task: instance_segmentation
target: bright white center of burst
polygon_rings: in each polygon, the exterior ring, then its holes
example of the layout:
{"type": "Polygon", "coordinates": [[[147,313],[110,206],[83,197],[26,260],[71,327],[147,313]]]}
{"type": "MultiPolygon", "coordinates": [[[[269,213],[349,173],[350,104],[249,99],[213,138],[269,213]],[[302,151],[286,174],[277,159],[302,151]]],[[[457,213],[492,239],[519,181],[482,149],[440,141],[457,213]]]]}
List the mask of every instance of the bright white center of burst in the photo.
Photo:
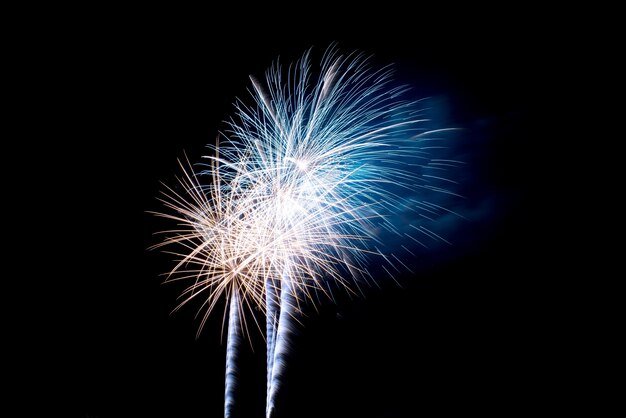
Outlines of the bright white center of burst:
{"type": "Polygon", "coordinates": [[[283,219],[290,219],[294,217],[299,213],[303,211],[302,207],[289,191],[279,191],[278,196],[278,212],[283,219]]]}
{"type": "Polygon", "coordinates": [[[300,170],[305,171],[308,169],[309,163],[308,161],[304,160],[297,160],[295,161],[297,166],[300,170]]]}
{"type": "Polygon", "coordinates": [[[309,165],[309,161],[300,159],[296,159],[291,157],[288,157],[284,160],[293,162],[301,171],[305,171],[308,169],[309,165]]]}

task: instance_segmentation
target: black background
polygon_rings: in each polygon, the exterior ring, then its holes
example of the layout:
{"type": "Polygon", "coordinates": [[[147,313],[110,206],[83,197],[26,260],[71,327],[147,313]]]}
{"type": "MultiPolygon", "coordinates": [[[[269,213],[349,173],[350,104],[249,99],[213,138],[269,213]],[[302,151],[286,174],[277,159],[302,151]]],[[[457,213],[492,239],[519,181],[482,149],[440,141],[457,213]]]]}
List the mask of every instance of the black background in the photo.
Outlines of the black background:
{"type": "MultiPolygon", "coordinates": [[[[43,116],[30,124],[37,125],[37,140],[29,141],[23,155],[29,163],[29,221],[35,232],[22,247],[28,255],[21,268],[31,272],[38,297],[19,310],[37,313],[22,329],[33,338],[35,374],[25,384],[49,395],[45,404],[67,416],[96,417],[135,416],[220,417],[223,413],[225,347],[219,314],[213,316],[197,340],[193,306],[171,315],[179,289],[161,282],[171,263],[168,256],[146,249],[159,240],[152,235],[163,226],[146,211],[162,209],[156,199],[162,183],[171,184],[178,172],[177,158],[198,159],[232,113],[235,97],[246,97],[250,74],[260,77],[273,60],[294,61],[311,46],[321,49],[336,41],[342,50],[357,49],[373,55],[375,64],[396,63],[399,77],[414,84],[417,94],[448,96],[452,123],[463,126],[477,147],[469,171],[497,201],[491,216],[459,231],[466,245],[442,260],[420,269],[420,274],[397,277],[402,286],[387,282],[358,299],[326,304],[306,317],[294,344],[285,391],[279,399],[282,417],[409,417],[426,414],[531,412],[550,394],[550,324],[546,322],[546,283],[538,273],[538,226],[533,194],[536,160],[531,111],[542,66],[532,28],[522,16],[475,14],[453,18],[445,13],[410,14],[407,10],[340,17],[329,13],[256,19],[252,11],[244,21],[238,11],[203,14],[201,19],[182,18],[161,10],[156,13],[88,13],[83,19],[56,24],[34,37],[28,76],[34,103],[43,116]]],[[[238,400],[239,417],[258,417],[263,415],[265,394],[265,351],[260,333],[252,331],[253,349],[244,346],[241,362],[242,377],[238,400]]]]}

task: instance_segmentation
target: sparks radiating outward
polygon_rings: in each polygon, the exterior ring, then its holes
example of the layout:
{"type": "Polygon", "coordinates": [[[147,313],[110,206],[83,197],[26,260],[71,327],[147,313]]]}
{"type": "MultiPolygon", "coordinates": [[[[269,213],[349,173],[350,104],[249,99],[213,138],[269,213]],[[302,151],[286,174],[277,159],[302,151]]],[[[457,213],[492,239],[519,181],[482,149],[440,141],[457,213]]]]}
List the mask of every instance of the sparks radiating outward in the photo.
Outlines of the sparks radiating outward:
{"type": "Polygon", "coordinates": [[[256,236],[248,225],[240,221],[240,217],[245,214],[235,212],[240,209],[234,193],[224,194],[219,169],[216,162],[213,181],[209,187],[202,187],[198,184],[197,177],[183,169],[184,176],[178,180],[183,189],[182,194],[169,187],[160,200],[173,212],[169,214],[155,213],[178,222],[178,229],[164,232],[171,235],[153,248],[174,244],[178,244],[184,251],[170,253],[179,257],[179,261],[169,274],[167,281],[194,278],[193,284],[187,287],[181,296],[182,300],[177,309],[197,297],[204,298],[202,305],[206,307],[198,332],[198,334],[222,294],[230,301],[228,308],[229,314],[227,344],[225,404],[225,417],[230,417],[234,408],[234,394],[237,381],[237,356],[241,338],[240,329],[246,329],[245,316],[240,312],[244,305],[258,305],[263,303],[262,283],[258,279],[261,275],[258,270],[263,268],[254,256],[256,246],[251,242],[256,236]]]}
{"type": "Polygon", "coordinates": [[[185,251],[175,253],[182,258],[171,273],[170,280],[193,278],[194,282],[183,294],[183,304],[197,296],[204,297],[205,311],[201,326],[221,296],[230,297],[225,412],[228,417],[232,410],[236,352],[241,331],[247,331],[243,307],[259,306],[266,311],[267,369],[267,417],[273,416],[282,382],[294,323],[304,300],[310,299],[314,293],[328,293],[327,282],[339,283],[353,293],[359,282],[373,280],[366,267],[371,254],[389,265],[401,263],[400,259],[381,250],[385,245],[382,233],[422,243],[413,231],[429,239],[440,239],[438,235],[421,225],[399,225],[393,220],[396,213],[411,211],[428,218],[446,211],[440,205],[418,198],[419,192],[452,193],[438,185],[446,180],[441,173],[456,161],[432,159],[428,151],[437,147],[434,132],[424,130],[418,102],[402,99],[409,87],[393,86],[390,68],[372,69],[366,57],[356,53],[343,56],[332,46],[325,52],[318,72],[313,71],[309,52],[294,66],[285,71],[276,63],[266,74],[265,84],[252,77],[253,105],[236,103],[236,118],[230,121],[224,140],[208,158],[211,165],[197,176],[186,173],[181,183],[185,192],[181,194],[169,189],[162,201],[175,214],[161,214],[182,223],[183,227],[169,235],[161,245],[180,244],[185,251]],[[210,179],[209,185],[201,185],[198,179],[210,179]]]}

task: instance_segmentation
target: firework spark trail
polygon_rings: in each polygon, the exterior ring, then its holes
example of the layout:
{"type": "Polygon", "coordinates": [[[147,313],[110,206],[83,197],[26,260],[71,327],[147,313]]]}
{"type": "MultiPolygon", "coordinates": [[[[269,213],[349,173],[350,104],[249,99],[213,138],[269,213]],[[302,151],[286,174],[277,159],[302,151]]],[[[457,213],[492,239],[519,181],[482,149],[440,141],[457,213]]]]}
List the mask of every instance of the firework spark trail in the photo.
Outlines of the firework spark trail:
{"type": "Polygon", "coordinates": [[[228,334],[227,343],[226,366],[224,406],[225,418],[230,418],[233,414],[235,403],[235,390],[237,385],[238,375],[237,359],[238,355],[239,347],[241,343],[240,325],[240,308],[238,294],[237,292],[232,292],[229,309],[228,334]]]}
{"type": "MultiPolygon", "coordinates": [[[[278,306],[278,297],[274,283],[270,280],[266,280],[266,318],[267,362],[267,372],[266,381],[270,382],[271,379],[274,355],[274,349],[275,339],[277,331],[279,307],[278,306]]],[[[266,405],[269,401],[270,397],[270,384],[267,384],[266,405]]]]}
{"type": "Polygon", "coordinates": [[[273,416],[276,408],[276,397],[281,387],[286,369],[287,357],[288,357],[292,336],[294,332],[294,322],[293,317],[296,313],[297,300],[296,302],[288,277],[281,281],[280,317],[278,323],[275,345],[272,351],[273,358],[270,379],[268,383],[268,398],[266,406],[266,416],[269,417],[273,416]]]}

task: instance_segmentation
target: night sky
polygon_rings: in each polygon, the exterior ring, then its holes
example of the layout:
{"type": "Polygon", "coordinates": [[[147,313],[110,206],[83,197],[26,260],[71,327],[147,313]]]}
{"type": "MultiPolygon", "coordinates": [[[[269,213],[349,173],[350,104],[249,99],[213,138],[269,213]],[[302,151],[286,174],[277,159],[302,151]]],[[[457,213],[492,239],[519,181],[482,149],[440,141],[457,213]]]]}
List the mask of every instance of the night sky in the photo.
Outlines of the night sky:
{"type": "MultiPolygon", "coordinates": [[[[48,69],[41,81],[42,107],[51,111],[42,126],[45,133],[29,150],[37,214],[51,220],[35,241],[41,254],[30,261],[46,267],[36,270],[42,303],[33,303],[37,316],[25,329],[35,343],[38,388],[56,393],[48,406],[66,417],[222,417],[223,409],[225,348],[219,307],[198,339],[195,304],[172,314],[181,287],[163,284],[162,274],[173,266],[170,256],[146,249],[159,241],[152,235],[164,225],[146,212],[163,209],[156,198],[164,183],[172,185],[178,172],[177,159],[185,155],[197,163],[232,113],[236,97],[247,100],[250,73],[260,78],[272,61],[293,62],[310,46],[322,50],[335,40],[344,52],[356,49],[372,55],[374,64],[396,64],[397,80],[413,85],[415,97],[432,97],[443,122],[460,128],[453,150],[467,163],[459,172],[460,191],[467,199],[451,202],[465,218],[443,227],[452,246],[437,246],[411,261],[414,273],[397,273],[398,283],[385,279],[358,298],[339,297],[339,303],[321,302],[318,312],[310,309],[293,344],[285,391],[279,399],[282,416],[291,418],[326,417],[396,418],[465,413],[509,413],[533,410],[545,387],[526,383],[538,370],[541,357],[541,315],[544,303],[533,257],[536,219],[531,197],[533,145],[530,110],[535,91],[532,47],[521,25],[487,19],[448,19],[441,15],[423,15],[392,22],[357,24],[350,19],[297,25],[241,22],[234,15],[212,16],[205,22],[169,21],[163,10],[158,21],[148,16],[91,21],[55,28],[55,36],[38,40],[39,65],[48,69]],[[220,29],[216,21],[233,21],[220,29]]],[[[263,417],[265,397],[265,348],[260,332],[252,330],[252,347],[243,346],[238,417],[263,417]]]]}

